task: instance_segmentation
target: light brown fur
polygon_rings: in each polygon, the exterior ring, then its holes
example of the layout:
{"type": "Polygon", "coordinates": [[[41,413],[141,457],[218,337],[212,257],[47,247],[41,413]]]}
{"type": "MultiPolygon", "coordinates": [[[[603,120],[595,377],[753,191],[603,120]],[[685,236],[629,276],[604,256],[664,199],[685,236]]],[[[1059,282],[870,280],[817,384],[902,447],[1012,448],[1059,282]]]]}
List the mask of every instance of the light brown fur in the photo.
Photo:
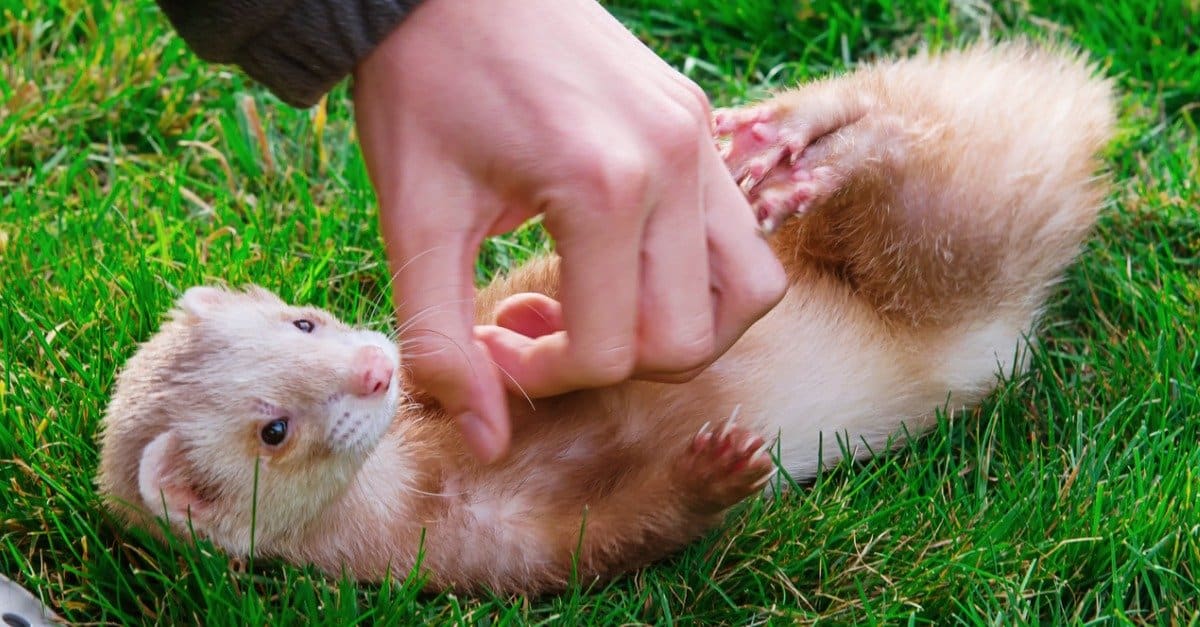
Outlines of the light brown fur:
{"type": "MultiPolygon", "coordinates": [[[[246,471],[262,455],[256,552],[367,579],[408,574],[420,549],[431,587],[533,593],[562,589],[577,562],[580,579],[605,579],[668,555],[719,523],[726,509],[760,488],[765,468],[744,445],[757,434],[778,442],[783,469],[801,481],[842,458],[839,439],[857,459],[894,443],[903,428],[915,435],[927,429],[938,406],[970,407],[994,388],[998,374],[1022,368],[1022,336],[1032,330],[1051,285],[1073,258],[1107,191],[1097,155],[1110,139],[1114,117],[1109,85],[1074,55],[1016,44],[885,63],[788,91],[763,104],[784,127],[828,130],[808,137],[800,166],[830,174],[806,202],[803,217],[785,223],[771,239],[793,282],[787,297],[714,365],[688,384],[633,382],[529,402],[514,397],[512,452],[496,466],[480,467],[464,452],[452,423],[419,395],[398,410],[387,434],[350,452],[330,452],[319,436],[328,417],[313,411],[307,431],[287,450],[265,451],[254,435],[262,419],[246,413],[247,403],[266,386],[279,404],[311,406],[339,374],[314,350],[276,321],[301,314],[268,294],[203,293],[213,307],[188,305],[130,360],[118,383],[105,422],[99,484],[123,517],[141,525],[165,503],[178,531],[191,502],[193,528],[233,554],[248,551],[246,471]],[[739,412],[729,452],[700,431],[739,412]],[[256,378],[253,384],[230,383],[242,375],[256,378]],[[147,486],[164,500],[147,502],[147,486]]],[[[534,259],[480,291],[478,320],[490,323],[499,300],[522,291],[556,295],[557,261],[534,259]]],[[[380,408],[363,406],[364,425],[378,419],[380,408]]],[[[328,318],[332,341],[349,330],[328,318]]]]}

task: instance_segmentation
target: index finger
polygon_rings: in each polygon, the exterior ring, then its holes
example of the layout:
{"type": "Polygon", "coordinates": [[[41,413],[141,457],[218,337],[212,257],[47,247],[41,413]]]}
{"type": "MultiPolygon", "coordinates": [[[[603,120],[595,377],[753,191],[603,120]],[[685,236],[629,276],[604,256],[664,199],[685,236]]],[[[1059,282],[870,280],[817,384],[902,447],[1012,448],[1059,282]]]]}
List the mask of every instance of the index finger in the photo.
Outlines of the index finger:
{"type": "MultiPolygon", "coordinates": [[[[380,212],[380,221],[393,278],[393,296],[399,320],[402,357],[416,384],[437,399],[447,413],[458,421],[468,447],[476,457],[487,463],[499,458],[508,448],[511,433],[503,388],[488,354],[473,338],[473,270],[475,254],[482,239],[482,231],[445,226],[455,222],[447,217],[455,211],[439,212],[435,221],[417,212],[406,212],[401,209],[380,212]]],[[[457,224],[470,224],[469,215],[457,224]]]]}
{"type": "Polygon", "coordinates": [[[743,193],[733,180],[713,147],[705,152],[705,179],[708,183],[706,194],[710,275],[715,295],[715,312],[716,355],[722,355],[756,322],[781,301],[788,286],[788,279],[779,258],[762,235],[753,213],[743,193]]]}
{"type": "Polygon", "coordinates": [[[564,329],[532,339],[504,329],[493,328],[480,335],[497,363],[511,379],[512,386],[530,397],[544,397],[584,388],[613,384],[625,379],[632,373],[637,357],[637,317],[642,222],[627,213],[623,221],[612,221],[613,213],[575,207],[566,217],[572,222],[553,224],[548,214],[547,227],[555,237],[560,258],[560,294],[564,329]]]}

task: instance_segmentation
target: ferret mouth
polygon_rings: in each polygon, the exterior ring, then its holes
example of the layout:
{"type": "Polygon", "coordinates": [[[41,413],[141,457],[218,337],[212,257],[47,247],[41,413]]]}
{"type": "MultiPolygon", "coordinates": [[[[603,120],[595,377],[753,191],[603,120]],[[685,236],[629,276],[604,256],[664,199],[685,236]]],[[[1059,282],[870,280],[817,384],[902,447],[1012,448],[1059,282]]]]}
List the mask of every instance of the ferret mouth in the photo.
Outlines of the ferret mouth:
{"type": "Polygon", "coordinates": [[[327,445],[336,453],[368,453],[377,445],[391,424],[396,412],[398,401],[398,385],[392,385],[384,396],[373,398],[363,398],[343,393],[334,394],[327,399],[325,406],[329,420],[326,435],[327,445]]]}

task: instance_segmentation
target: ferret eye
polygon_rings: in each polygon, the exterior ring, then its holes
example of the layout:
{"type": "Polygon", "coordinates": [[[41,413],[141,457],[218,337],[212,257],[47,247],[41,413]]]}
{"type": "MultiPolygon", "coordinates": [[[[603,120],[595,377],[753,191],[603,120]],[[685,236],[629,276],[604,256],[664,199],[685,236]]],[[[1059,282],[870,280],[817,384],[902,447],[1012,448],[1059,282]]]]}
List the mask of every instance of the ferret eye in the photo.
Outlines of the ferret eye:
{"type": "Polygon", "coordinates": [[[265,425],[260,432],[261,439],[266,445],[274,446],[283,442],[286,437],[288,428],[288,422],[286,418],[274,420],[265,425]]]}
{"type": "Polygon", "coordinates": [[[315,327],[314,323],[307,319],[299,319],[294,321],[293,320],[293,325],[300,330],[305,333],[312,333],[315,327]]]}

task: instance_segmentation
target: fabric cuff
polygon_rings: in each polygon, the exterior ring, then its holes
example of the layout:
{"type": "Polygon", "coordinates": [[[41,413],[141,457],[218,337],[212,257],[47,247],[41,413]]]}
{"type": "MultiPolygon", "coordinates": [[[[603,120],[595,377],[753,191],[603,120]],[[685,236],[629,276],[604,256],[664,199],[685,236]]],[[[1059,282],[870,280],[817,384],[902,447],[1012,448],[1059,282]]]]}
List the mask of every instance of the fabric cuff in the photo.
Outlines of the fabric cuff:
{"type": "Polygon", "coordinates": [[[420,0],[298,0],[273,22],[245,41],[234,51],[231,60],[242,68],[248,75],[268,88],[278,97],[292,106],[303,108],[311,107],[351,71],[358,62],[372,51],[378,43],[396,28],[420,0]]]}

